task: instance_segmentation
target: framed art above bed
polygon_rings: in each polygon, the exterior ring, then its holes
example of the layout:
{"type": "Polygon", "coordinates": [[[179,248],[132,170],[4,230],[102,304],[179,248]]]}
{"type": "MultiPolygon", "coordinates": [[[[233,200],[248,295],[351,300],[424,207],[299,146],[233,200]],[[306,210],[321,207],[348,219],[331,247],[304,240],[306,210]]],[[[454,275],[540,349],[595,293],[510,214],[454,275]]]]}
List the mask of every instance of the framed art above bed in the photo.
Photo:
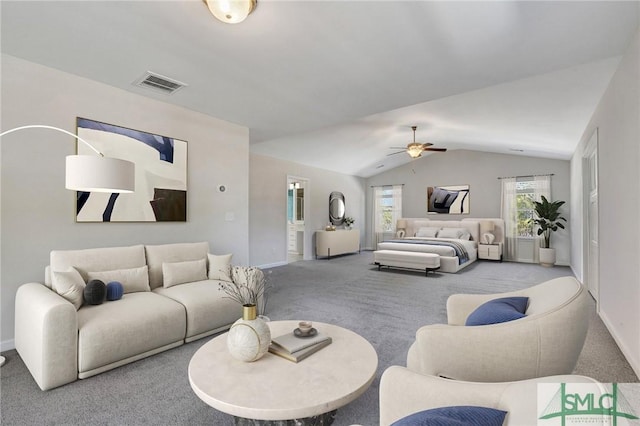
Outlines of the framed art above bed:
{"type": "Polygon", "coordinates": [[[469,214],[469,185],[460,185],[456,186],[427,187],[427,214],[469,214]]]}

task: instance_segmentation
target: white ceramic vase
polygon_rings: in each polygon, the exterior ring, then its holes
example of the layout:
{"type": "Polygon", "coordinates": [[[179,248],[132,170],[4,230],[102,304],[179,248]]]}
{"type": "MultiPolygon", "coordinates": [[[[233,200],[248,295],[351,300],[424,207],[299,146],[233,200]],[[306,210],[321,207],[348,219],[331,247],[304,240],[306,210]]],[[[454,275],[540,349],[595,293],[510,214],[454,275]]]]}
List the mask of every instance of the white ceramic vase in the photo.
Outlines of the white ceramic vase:
{"type": "Polygon", "coordinates": [[[252,362],[257,360],[263,356],[268,350],[271,340],[271,336],[270,329],[265,321],[257,316],[255,305],[243,305],[243,317],[235,322],[231,327],[228,333],[227,340],[227,346],[230,353],[236,359],[246,362],[252,362]]]}

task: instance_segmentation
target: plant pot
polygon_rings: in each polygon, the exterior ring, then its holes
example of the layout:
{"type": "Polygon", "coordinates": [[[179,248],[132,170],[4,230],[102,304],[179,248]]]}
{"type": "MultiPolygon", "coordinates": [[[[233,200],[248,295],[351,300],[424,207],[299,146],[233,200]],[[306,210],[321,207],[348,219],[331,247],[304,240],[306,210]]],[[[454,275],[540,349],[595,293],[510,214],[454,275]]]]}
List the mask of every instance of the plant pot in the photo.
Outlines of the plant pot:
{"type": "Polygon", "coordinates": [[[248,362],[252,362],[257,360],[263,356],[268,350],[271,340],[270,329],[264,320],[256,316],[256,305],[243,305],[243,317],[235,322],[230,329],[227,338],[227,346],[230,353],[233,357],[241,361],[248,362]]]}
{"type": "Polygon", "coordinates": [[[539,248],[539,263],[543,266],[547,267],[551,267],[555,265],[556,259],[556,254],[554,248],[539,248]]]}

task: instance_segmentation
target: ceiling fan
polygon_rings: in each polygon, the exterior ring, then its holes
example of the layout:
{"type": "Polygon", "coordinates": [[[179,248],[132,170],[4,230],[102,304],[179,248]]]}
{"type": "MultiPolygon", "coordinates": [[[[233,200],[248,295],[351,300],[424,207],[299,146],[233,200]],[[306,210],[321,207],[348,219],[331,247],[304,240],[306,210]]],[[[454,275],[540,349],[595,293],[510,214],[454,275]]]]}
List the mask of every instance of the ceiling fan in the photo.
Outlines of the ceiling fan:
{"type": "Polygon", "coordinates": [[[415,133],[418,126],[412,126],[413,134],[413,142],[408,144],[406,147],[392,147],[389,149],[398,149],[403,150],[388,155],[388,156],[397,154],[405,152],[412,158],[416,158],[421,157],[422,151],[441,152],[445,152],[448,150],[445,148],[441,148],[431,147],[434,145],[431,143],[417,143],[415,140],[415,133]]]}

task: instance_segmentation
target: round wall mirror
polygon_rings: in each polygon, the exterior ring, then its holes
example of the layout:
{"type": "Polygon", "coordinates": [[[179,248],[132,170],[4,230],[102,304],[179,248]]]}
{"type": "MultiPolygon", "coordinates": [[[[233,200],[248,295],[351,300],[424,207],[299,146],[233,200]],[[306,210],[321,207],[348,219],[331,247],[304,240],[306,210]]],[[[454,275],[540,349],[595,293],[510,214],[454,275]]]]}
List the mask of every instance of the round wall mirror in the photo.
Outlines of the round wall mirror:
{"type": "Polygon", "coordinates": [[[337,226],[342,225],[344,220],[345,214],[345,200],[344,195],[340,192],[335,191],[330,193],[329,200],[329,216],[331,224],[337,226]]]}

